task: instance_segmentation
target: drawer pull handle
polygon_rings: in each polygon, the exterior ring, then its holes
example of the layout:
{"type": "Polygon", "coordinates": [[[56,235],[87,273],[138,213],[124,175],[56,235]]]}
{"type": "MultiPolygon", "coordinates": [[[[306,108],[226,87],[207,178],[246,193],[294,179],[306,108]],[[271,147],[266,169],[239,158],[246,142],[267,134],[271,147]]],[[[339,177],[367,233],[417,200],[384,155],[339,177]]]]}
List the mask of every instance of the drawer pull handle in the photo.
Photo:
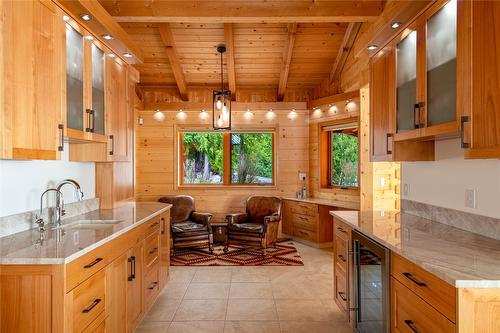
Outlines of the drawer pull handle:
{"type": "Polygon", "coordinates": [[[156,247],[154,248],[153,248],[147,253],[152,254],[156,252],[157,252],[158,248],[156,247]]]}
{"type": "Polygon", "coordinates": [[[149,226],[151,227],[149,228],[154,228],[158,226],[159,224],[159,222],[157,221],[149,226]]]}
{"type": "Polygon", "coordinates": [[[150,286],[149,285],[148,289],[151,290],[155,289],[158,284],[158,282],[154,281],[156,282],[152,282],[150,286]]]}
{"type": "Polygon", "coordinates": [[[346,262],[347,261],[345,257],[342,255],[338,255],[338,257],[342,262],[346,262]]]}
{"type": "Polygon", "coordinates": [[[340,227],[337,227],[337,230],[343,233],[347,233],[347,231],[340,227]]]}
{"type": "Polygon", "coordinates": [[[412,320],[404,320],[405,324],[415,333],[419,333],[419,332],[412,320]]]}
{"type": "Polygon", "coordinates": [[[165,234],[166,229],[165,218],[161,217],[160,222],[161,220],[161,234],[165,234]]]}
{"type": "Polygon", "coordinates": [[[413,282],[417,285],[421,287],[425,287],[426,285],[426,283],[420,281],[415,278],[411,273],[407,272],[405,272],[401,273],[407,278],[413,282]]]}
{"type": "Polygon", "coordinates": [[[90,268],[97,264],[104,259],[102,258],[96,258],[94,261],[84,266],[84,268],[90,268]]]}
{"type": "Polygon", "coordinates": [[[95,299],[90,306],[86,308],[83,311],[82,309],[82,313],[88,313],[102,301],[101,299],[95,299]]]}
{"type": "Polygon", "coordinates": [[[347,300],[346,293],[344,292],[338,292],[338,294],[343,301],[346,302],[347,300]]]}

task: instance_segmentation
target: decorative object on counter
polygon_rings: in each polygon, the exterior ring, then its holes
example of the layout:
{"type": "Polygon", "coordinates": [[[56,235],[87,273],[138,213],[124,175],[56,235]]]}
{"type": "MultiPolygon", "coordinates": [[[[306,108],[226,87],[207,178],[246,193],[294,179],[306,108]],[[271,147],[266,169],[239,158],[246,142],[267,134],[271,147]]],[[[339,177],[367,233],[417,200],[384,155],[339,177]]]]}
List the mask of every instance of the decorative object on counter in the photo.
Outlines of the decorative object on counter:
{"type": "Polygon", "coordinates": [[[213,237],[212,228],[210,222],[213,214],[208,213],[195,212],[195,202],[193,197],[185,195],[162,196],[158,201],[160,202],[172,204],[173,206],[171,210],[171,228],[174,250],[177,248],[196,247],[201,246],[208,246],[209,250],[213,252],[213,237]]]}
{"type": "Polygon", "coordinates": [[[266,256],[262,256],[262,251],[249,248],[243,245],[230,245],[227,252],[224,252],[224,246],[216,245],[212,254],[208,249],[208,247],[195,249],[183,249],[175,251],[171,257],[171,265],[174,266],[303,266],[303,262],[299,253],[291,241],[287,239],[281,239],[276,242],[275,247],[267,250],[266,256]]]}
{"type": "Polygon", "coordinates": [[[447,208],[431,205],[410,200],[402,199],[401,202],[401,210],[406,213],[441,223],[483,236],[500,240],[500,219],[491,217],[474,214],[447,208]]]}
{"type": "Polygon", "coordinates": [[[279,225],[281,221],[281,199],[273,196],[259,196],[255,195],[248,198],[246,202],[246,213],[227,214],[228,226],[227,244],[224,251],[228,251],[229,242],[238,243],[242,243],[251,246],[262,248],[264,256],[269,245],[274,247],[277,240],[279,225]]]}

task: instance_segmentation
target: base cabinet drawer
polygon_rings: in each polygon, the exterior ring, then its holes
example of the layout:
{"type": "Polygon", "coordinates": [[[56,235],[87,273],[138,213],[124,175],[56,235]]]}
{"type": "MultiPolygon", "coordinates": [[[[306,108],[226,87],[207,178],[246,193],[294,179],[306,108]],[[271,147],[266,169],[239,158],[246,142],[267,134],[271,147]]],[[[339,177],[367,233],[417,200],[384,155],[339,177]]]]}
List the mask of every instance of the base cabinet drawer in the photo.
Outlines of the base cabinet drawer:
{"type": "Polygon", "coordinates": [[[101,270],[82,283],[77,287],[67,294],[69,308],[71,309],[72,325],[73,332],[82,332],[103,313],[105,313],[105,270],[101,270]]]}
{"type": "Polygon", "coordinates": [[[144,277],[143,291],[144,303],[144,310],[147,311],[151,307],[154,302],[160,291],[160,287],[159,280],[160,280],[159,273],[160,273],[159,268],[159,262],[156,262],[149,270],[144,277]]]}
{"type": "Polygon", "coordinates": [[[95,321],[90,324],[82,333],[105,333],[106,331],[106,321],[107,319],[104,312],[102,312],[95,321]]]}
{"type": "Polygon", "coordinates": [[[314,232],[317,231],[317,217],[315,217],[307,215],[302,215],[297,214],[293,215],[293,224],[294,228],[304,229],[309,230],[314,232]]]}
{"type": "Polygon", "coordinates": [[[397,280],[391,277],[391,333],[455,333],[456,328],[454,324],[443,315],[427,303],[397,280]]]}
{"type": "Polygon", "coordinates": [[[316,217],[318,213],[318,206],[317,204],[302,202],[294,202],[291,206],[291,210],[293,214],[308,215],[312,217],[316,217]]]}
{"type": "Polygon", "coordinates": [[[348,296],[346,280],[346,274],[342,272],[338,271],[335,271],[334,278],[334,294],[335,292],[334,298],[336,303],[340,308],[341,310],[347,314],[348,304],[348,296]]]}
{"type": "Polygon", "coordinates": [[[145,242],[144,265],[148,271],[153,264],[159,258],[160,244],[160,233],[158,232],[154,232],[154,233],[150,235],[146,238],[145,242]]]}
{"type": "Polygon", "coordinates": [[[293,234],[293,236],[303,239],[307,241],[313,242],[317,242],[317,237],[316,232],[308,230],[301,228],[294,227],[293,234]]]}

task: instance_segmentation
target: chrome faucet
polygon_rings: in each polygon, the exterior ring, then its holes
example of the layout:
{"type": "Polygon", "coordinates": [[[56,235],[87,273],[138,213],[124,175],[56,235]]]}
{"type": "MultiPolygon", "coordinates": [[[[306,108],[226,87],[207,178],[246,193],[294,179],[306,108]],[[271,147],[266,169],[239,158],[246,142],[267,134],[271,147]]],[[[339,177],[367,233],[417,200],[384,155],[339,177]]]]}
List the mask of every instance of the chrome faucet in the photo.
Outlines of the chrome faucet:
{"type": "Polygon", "coordinates": [[[49,188],[42,193],[40,199],[40,207],[39,214],[35,217],[35,221],[39,226],[39,230],[42,234],[45,230],[45,222],[43,218],[43,199],[44,195],[48,193],[53,191],[57,193],[57,196],[61,195],[62,197],[62,193],[57,189],[49,188]]]}
{"type": "Polygon", "coordinates": [[[62,194],[61,189],[64,185],[69,184],[73,186],[75,190],[75,197],[77,201],[83,200],[83,193],[79,184],[79,183],[74,180],[70,179],[65,179],[58,184],[56,190],[56,205],[54,210],[53,215],[52,223],[57,227],[61,225],[61,217],[65,215],[64,204],[64,199],[62,194]]]}

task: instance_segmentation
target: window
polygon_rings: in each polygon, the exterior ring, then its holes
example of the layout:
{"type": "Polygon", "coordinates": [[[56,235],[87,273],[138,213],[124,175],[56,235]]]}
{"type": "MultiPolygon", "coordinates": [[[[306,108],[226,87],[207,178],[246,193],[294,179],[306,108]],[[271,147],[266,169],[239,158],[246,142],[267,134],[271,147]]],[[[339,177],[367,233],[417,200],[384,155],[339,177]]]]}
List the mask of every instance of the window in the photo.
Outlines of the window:
{"type": "Polygon", "coordinates": [[[179,133],[179,185],[188,185],[202,184],[209,185],[274,185],[274,132],[230,132],[186,131],[179,133]]]}
{"type": "Polygon", "coordinates": [[[336,188],[347,189],[352,188],[357,189],[359,186],[359,151],[358,122],[350,122],[331,125],[322,127],[321,138],[321,145],[322,152],[321,156],[322,174],[321,184],[323,188],[336,188]]]}

